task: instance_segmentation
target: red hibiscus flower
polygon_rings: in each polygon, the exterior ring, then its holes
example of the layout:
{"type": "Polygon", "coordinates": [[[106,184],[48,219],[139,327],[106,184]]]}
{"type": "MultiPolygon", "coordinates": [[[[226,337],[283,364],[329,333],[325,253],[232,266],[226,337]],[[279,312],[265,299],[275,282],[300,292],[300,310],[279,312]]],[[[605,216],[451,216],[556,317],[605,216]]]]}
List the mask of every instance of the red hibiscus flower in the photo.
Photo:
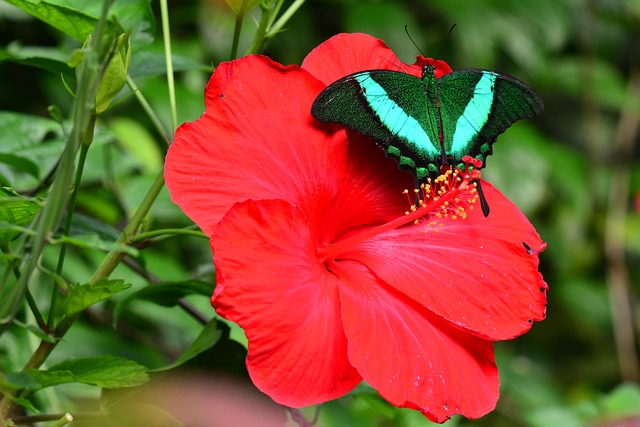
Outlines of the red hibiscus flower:
{"type": "MultiPolygon", "coordinates": [[[[339,35],[318,46],[300,66],[283,66],[257,54],[219,65],[206,88],[206,111],[199,120],[180,126],[167,156],[165,176],[173,200],[210,236],[218,282],[211,302],[219,315],[242,326],[248,339],[247,368],[255,385],[280,404],[297,407],[320,403],[344,395],[364,379],[394,406],[418,409],[431,420],[441,423],[456,413],[475,419],[494,409],[499,393],[499,378],[493,355],[493,341],[515,338],[545,316],[546,285],[538,271],[538,254],[546,246],[520,210],[488,183],[481,184],[492,212],[486,219],[480,210],[474,185],[464,173],[455,179],[449,175],[423,191],[424,206],[407,214],[410,198],[402,190],[414,188],[412,175],[399,169],[373,142],[336,126],[316,122],[309,113],[313,100],[326,85],[350,73],[372,68],[401,69],[419,76],[424,58],[415,65],[402,64],[381,41],[362,34],[339,35]]],[[[446,64],[438,61],[439,75],[451,71],[446,64]]]]}

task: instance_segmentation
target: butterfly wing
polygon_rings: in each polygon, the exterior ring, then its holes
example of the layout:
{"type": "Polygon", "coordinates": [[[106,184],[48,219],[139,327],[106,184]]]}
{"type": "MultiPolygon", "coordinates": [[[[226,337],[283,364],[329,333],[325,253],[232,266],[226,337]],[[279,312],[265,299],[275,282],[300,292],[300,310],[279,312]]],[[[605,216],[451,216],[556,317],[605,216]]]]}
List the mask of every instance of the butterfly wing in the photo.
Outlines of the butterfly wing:
{"type": "Polygon", "coordinates": [[[427,100],[425,82],[419,78],[406,73],[387,70],[370,70],[353,74],[336,81],[323,90],[314,101],[311,112],[316,119],[325,122],[338,123],[364,135],[373,138],[378,145],[384,148],[386,155],[396,159],[400,168],[411,171],[419,181],[438,170],[441,152],[436,104],[427,100]]]}
{"type": "Polygon", "coordinates": [[[460,165],[463,155],[469,155],[486,162],[486,157],[492,153],[492,146],[498,136],[515,122],[521,119],[535,117],[543,111],[543,102],[527,85],[510,76],[490,71],[477,69],[464,69],[447,74],[438,80],[438,97],[441,110],[445,150],[455,165],[460,165]]]}

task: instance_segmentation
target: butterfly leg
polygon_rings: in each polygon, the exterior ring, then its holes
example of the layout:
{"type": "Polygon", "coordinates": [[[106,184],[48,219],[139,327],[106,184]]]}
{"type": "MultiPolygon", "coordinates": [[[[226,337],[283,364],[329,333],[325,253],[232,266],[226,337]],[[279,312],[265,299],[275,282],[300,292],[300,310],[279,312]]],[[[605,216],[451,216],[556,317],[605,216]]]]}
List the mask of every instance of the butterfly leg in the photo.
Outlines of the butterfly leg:
{"type": "Polygon", "coordinates": [[[481,185],[480,180],[475,180],[475,182],[477,186],[478,193],[480,200],[482,210],[485,217],[489,217],[488,216],[490,212],[490,208],[487,202],[482,189],[481,185]]]}

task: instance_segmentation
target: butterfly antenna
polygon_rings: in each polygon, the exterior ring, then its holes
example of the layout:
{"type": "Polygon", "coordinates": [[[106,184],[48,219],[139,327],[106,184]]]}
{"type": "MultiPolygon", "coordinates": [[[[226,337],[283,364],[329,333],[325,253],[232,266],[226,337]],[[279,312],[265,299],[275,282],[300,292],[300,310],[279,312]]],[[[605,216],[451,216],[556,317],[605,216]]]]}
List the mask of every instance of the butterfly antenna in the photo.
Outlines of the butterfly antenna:
{"type": "Polygon", "coordinates": [[[405,25],[404,28],[407,35],[409,39],[416,48],[420,53],[424,58],[426,56],[411,36],[408,30],[408,25],[405,25]]]}
{"type": "MultiPolygon", "coordinates": [[[[434,63],[437,58],[439,58],[445,46],[447,45],[453,30],[457,25],[458,24],[453,24],[450,28],[447,34],[447,36],[443,45],[440,49],[437,54],[433,59],[434,63]]],[[[404,30],[405,28],[405,32],[412,43],[424,58],[427,58],[425,54],[424,53],[411,36],[408,30],[408,25],[405,25],[404,30]]]]}
{"type": "Polygon", "coordinates": [[[449,33],[448,31],[447,38],[445,40],[445,45],[447,44],[452,33],[452,32],[457,25],[458,24],[453,24],[450,28],[449,33]]]}
{"type": "Polygon", "coordinates": [[[458,24],[453,24],[450,28],[447,35],[445,42],[440,48],[435,58],[439,58],[444,49],[448,44],[450,37],[454,29],[457,25],[458,24]]]}

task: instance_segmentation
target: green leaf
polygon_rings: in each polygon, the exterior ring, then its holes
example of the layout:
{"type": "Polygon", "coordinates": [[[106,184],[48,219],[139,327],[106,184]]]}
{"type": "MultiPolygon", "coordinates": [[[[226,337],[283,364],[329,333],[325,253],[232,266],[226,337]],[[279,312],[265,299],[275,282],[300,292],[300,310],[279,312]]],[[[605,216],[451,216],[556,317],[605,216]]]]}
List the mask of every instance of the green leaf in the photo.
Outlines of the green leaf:
{"type": "MultiPolygon", "coordinates": [[[[166,62],[164,52],[154,52],[146,50],[138,52],[132,56],[130,71],[130,76],[135,79],[145,77],[166,75],[166,62]]],[[[174,72],[194,70],[210,73],[213,71],[213,67],[196,61],[190,58],[174,54],[172,57],[172,64],[174,72]]]]}
{"type": "MultiPolygon", "coordinates": [[[[26,409],[35,413],[39,412],[38,411],[38,410],[30,400],[28,399],[17,397],[18,398],[13,398],[14,402],[18,405],[26,409]]],[[[13,426],[10,423],[9,426],[13,426]]]]}
{"type": "Polygon", "coordinates": [[[6,376],[5,380],[11,387],[36,391],[51,386],[68,383],[81,383],[106,388],[118,388],[138,386],[148,381],[147,368],[133,361],[120,357],[106,355],[93,357],[70,359],[52,367],[46,370],[29,369],[23,372],[10,374],[6,376]]]}
{"type": "Polygon", "coordinates": [[[5,379],[10,387],[20,389],[35,391],[48,387],[60,384],[76,382],[73,373],[65,371],[54,371],[56,372],[43,371],[35,369],[30,369],[24,372],[8,374],[5,379]]]}
{"type": "Polygon", "coordinates": [[[40,204],[36,201],[20,197],[6,189],[0,188],[0,223],[9,224],[11,227],[0,227],[0,244],[6,244],[19,236],[22,233],[11,226],[24,227],[30,223],[41,208],[40,204]]]}
{"type": "Polygon", "coordinates": [[[112,241],[116,241],[120,234],[120,230],[107,223],[86,215],[80,212],[74,214],[74,219],[71,230],[71,235],[76,235],[97,234],[103,240],[112,241]]]}
{"type": "Polygon", "coordinates": [[[618,415],[632,413],[640,414],[640,385],[628,383],[620,385],[605,397],[602,400],[602,406],[608,414],[614,415],[618,415]]]}
{"type": "Polygon", "coordinates": [[[117,279],[113,280],[104,279],[93,283],[70,285],[68,295],[65,301],[65,315],[71,316],[100,301],[107,299],[120,292],[129,288],[130,284],[125,284],[123,280],[117,279]]]}
{"type": "Polygon", "coordinates": [[[48,134],[53,133],[57,133],[61,130],[59,124],[51,119],[35,116],[5,111],[0,111],[0,151],[4,153],[15,154],[16,151],[36,147],[43,141],[48,134]]]}
{"type": "Polygon", "coordinates": [[[536,408],[523,416],[527,421],[528,425],[535,427],[562,426],[565,427],[581,427],[585,425],[580,419],[567,408],[559,406],[553,406],[549,407],[536,408]]]}
{"type": "Polygon", "coordinates": [[[143,384],[149,380],[146,367],[134,361],[120,357],[106,355],[84,358],[71,359],[51,367],[48,371],[53,372],[72,372],[75,377],[77,382],[94,385],[105,388],[110,388],[131,387],[143,384]]]}
{"type": "MultiPolygon", "coordinates": [[[[78,41],[83,42],[92,32],[97,22],[97,19],[86,14],[77,9],[71,7],[58,5],[51,1],[42,0],[35,2],[27,0],[6,0],[7,2],[16,6],[40,20],[68,35],[78,41]]],[[[111,29],[113,32],[113,25],[111,29]]]]}
{"type": "Polygon", "coordinates": [[[18,320],[14,318],[13,323],[22,328],[29,331],[41,340],[45,341],[49,343],[53,343],[57,341],[54,335],[45,333],[38,327],[34,325],[29,325],[18,320]]]}
{"type": "MultiPolygon", "coordinates": [[[[84,42],[93,31],[101,13],[103,2],[92,0],[6,0],[16,6],[40,20],[50,25],[80,42],[84,42]]],[[[112,37],[116,34],[116,21],[131,37],[134,45],[142,45],[152,42],[155,31],[155,22],[153,13],[150,7],[150,0],[117,0],[110,10],[106,33],[112,37]]]]}
{"type": "Polygon", "coordinates": [[[213,286],[211,283],[193,280],[181,282],[168,282],[153,284],[145,287],[129,295],[117,303],[113,311],[114,324],[116,324],[124,308],[131,302],[135,300],[145,300],[162,306],[169,307],[176,305],[179,299],[191,294],[201,295],[209,297],[213,291],[213,286]]]}
{"type": "Polygon", "coordinates": [[[72,68],[68,66],[69,54],[57,48],[34,46],[23,46],[18,42],[13,42],[8,45],[6,49],[0,49],[0,61],[9,61],[46,70],[51,72],[58,76],[63,74],[65,79],[75,79],[75,74],[72,68]]]}
{"type": "MultiPolygon", "coordinates": [[[[0,262],[9,262],[13,260],[20,259],[22,258],[23,254],[21,253],[0,253],[0,262]]],[[[1,228],[1,223],[0,225],[0,230],[1,228]]],[[[2,323],[1,320],[0,323],[2,323]]]]}
{"type": "Polygon", "coordinates": [[[145,173],[158,173],[161,169],[164,161],[164,157],[153,137],[145,127],[138,121],[124,117],[115,118],[109,122],[110,129],[121,144],[131,155],[137,159],[145,173]]]}
{"type": "Polygon", "coordinates": [[[9,164],[18,170],[0,165],[4,182],[8,185],[19,187],[34,187],[40,180],[40,171],[49,171],[59,159],[65,144],[61,125],[53,119],[5,111],[0,111],[0,150],[1,162],[9,164]]]}
{"type": "Polygon", "coordinates": [[[10,154],[0,153],[0,163],[4,163],[17,169],[27,173],[37,179],[39,178],[40,174],[40,170],[38,165],[34,162],[27,158],[10,154]]]}
{"type": "MultiPolygon", "coordinates": [[[[154,36],[156,32],[155,17],[150,5],[151,0],[117,0],[111,10],[111,14],[127,33],[131,34],[132,45],[135,47],[149,44],[154,40],[154,36]]],[[[91,4],[96,3],[94,0],[83,0],[91,4]]],[[[78,0],[66,0],[75,4],[78,0]]]]}
{"type": "MultiPolygon", "coordinates": [[[[133,45],[142,45],[149,44],[153,39],[155,32],[155,19],[150,6],[150,0],[116,0],[109,11],[110,24],[117,22],[118,26],[131,36],[133,45]]],[[[101,13],[103,1],[91,0],[46,0],[52,4],[81,12],[97,21],[101,13]]]]}
{"type": "Polygon", "coordinates": [[[215,345],[221,337],[223,332],[222,330],[218,328],[217,319],[213,317],[191,344],[187,348],[173,363],[158,369],[153,370],[152,372],[160,372],[175,368],[185,363],[199,354],[209,349],[215,345]]]}

